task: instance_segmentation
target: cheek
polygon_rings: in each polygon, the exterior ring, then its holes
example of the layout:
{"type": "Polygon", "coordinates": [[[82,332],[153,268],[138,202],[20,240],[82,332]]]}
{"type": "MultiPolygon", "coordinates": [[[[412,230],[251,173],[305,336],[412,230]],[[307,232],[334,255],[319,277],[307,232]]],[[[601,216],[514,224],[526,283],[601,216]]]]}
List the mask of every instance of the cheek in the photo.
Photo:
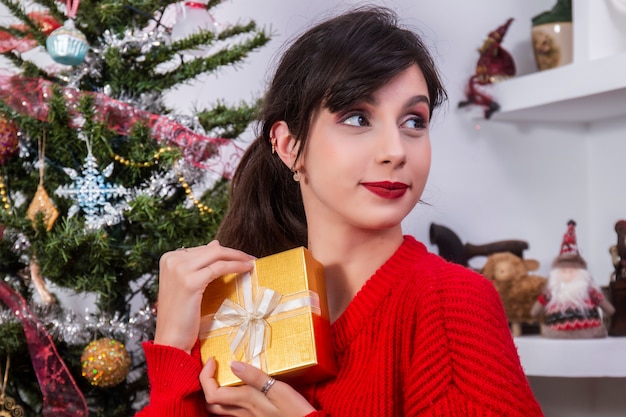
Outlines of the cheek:
{"type": "Polygon", "coordinates": [[[371,152],[363,144],[356,141],[344,140],[331,131],[327,132],[318,129],[315,136],[311,136],[308,143],[312,146],[308,147],[303,159],[303,165],[305,170],[308,174],[317,177],[334,177],[338,179],[343,178],[358,176],[362,174],[360,171],[365,162],[371,160],[371,152]]]}
{"type": "Polygon", "coordinates": [[[341,167],[345,162],[344,154],[336,147],[320,141],[320,146],[317,146],[313,149],[309,149],[302,160],[303,172],[316,177],[332,177],[340,174],[341,167]]]}
{"type": "Polygon", "coordinates": [[[419,146],[412,150],[411,161],[412,170],[414,173],[415,178],[413,180],[419,183],[425,183],[427,178],[430,171],[431,163],[431,153],[430,142],[427,141],[419,146]]]}

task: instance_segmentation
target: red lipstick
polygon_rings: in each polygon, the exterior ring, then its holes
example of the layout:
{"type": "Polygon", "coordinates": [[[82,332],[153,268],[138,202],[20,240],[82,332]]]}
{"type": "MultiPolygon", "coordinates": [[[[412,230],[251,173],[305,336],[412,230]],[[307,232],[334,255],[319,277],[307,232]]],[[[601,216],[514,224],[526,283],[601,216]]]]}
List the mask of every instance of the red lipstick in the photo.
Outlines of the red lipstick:
{"type": "Polygon", "coordinates": [[[406,192],[409,187],[408,185],[400,182],[381,181],[383,182],[374,182],[360,183],[371,192],[383,198],[390,199],[396,199],[402,197],[406,192]]]}

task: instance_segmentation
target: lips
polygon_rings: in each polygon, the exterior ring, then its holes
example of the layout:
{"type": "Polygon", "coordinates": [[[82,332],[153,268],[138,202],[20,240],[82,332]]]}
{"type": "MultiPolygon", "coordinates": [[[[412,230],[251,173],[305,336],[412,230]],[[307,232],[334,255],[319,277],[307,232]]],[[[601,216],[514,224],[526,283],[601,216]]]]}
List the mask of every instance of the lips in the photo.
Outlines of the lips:
{"type": "Polygon", "coordinates": [[[384,182],[373,182],[361,183],[367,190],[375,194],[380,197],[388,199],[396,199],[402,197],[406,192],[409,187],[408,185],[400,182],[382,181],[384,182]]]}

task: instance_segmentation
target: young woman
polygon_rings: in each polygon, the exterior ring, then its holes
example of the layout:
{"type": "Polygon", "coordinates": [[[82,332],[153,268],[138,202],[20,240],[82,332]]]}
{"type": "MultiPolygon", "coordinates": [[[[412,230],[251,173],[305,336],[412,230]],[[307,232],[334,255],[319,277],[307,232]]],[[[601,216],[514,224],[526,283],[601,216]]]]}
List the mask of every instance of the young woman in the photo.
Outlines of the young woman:
{"type": "Polygon", "coordinates": [[[421,199],[432,161],[428,127],[434,110],[447,98],[431,56],[416,34],[399,26],[393,13],[383,8],[366,8],[346,13],[313,27],[292,44],[280,62],[264,101],[260,135],[246,152],[233,179],[230,209],[216,240],[205,246],[165,253],[161,259],[159,307],[155,340],[144,344],[151,386],[150,404],[138,415],[145,416],[360,416],[508,416],[533,417],[542,415],[522,370],[498,294],[491,283],[479,275],[427,252],[425,246],[402,232],[401,222],[421,199]],[[338,375],[330,380],[304,386],[290,386],[245,363],[231,362],[232,371],[246,383],[237,387],[219,387],[213,377],[216,365],[213,359],[201,366],[197,343],[202,295],[207,285],[219,275],[250,270],[252,257],[259,257],[305,245],[324,266],[338,375]]]}

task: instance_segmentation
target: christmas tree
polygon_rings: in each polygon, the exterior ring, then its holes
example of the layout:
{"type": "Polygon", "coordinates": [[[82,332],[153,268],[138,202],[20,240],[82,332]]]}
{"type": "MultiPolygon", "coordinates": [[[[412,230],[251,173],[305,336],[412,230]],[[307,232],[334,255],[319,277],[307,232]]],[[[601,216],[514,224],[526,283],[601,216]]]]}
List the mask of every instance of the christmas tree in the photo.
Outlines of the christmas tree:
{"type": "Polygon", "coordinates": [[[179,2],[140,0],[48,0],[32,1],[0,0],[15,20],[0,27],[0,52],[9,67],[0,74],[0,274],[0,416],[130,416],[146,402],[148,386],[140,341],[152,338],[155,319],[159,258],[163,252],[210,242],[225,211],[228,180],[243,145],[237,140],[254,119],[259,102],[228,104],[216,96],[208,109],[198,109],[192,114],[179,114],[164,102],[164,93],[226,66],[239,65],[250,53],[268,43],[268,34],[253,22],[228,24],[214,21],[211,14],[221,1],[179,2]],[[94,301],[87,310],[67,304],[67,294],[88,294],[94,301]],[[34,50],[50,56],[54,65],[44,65],[31,57],[34,50]]]}

